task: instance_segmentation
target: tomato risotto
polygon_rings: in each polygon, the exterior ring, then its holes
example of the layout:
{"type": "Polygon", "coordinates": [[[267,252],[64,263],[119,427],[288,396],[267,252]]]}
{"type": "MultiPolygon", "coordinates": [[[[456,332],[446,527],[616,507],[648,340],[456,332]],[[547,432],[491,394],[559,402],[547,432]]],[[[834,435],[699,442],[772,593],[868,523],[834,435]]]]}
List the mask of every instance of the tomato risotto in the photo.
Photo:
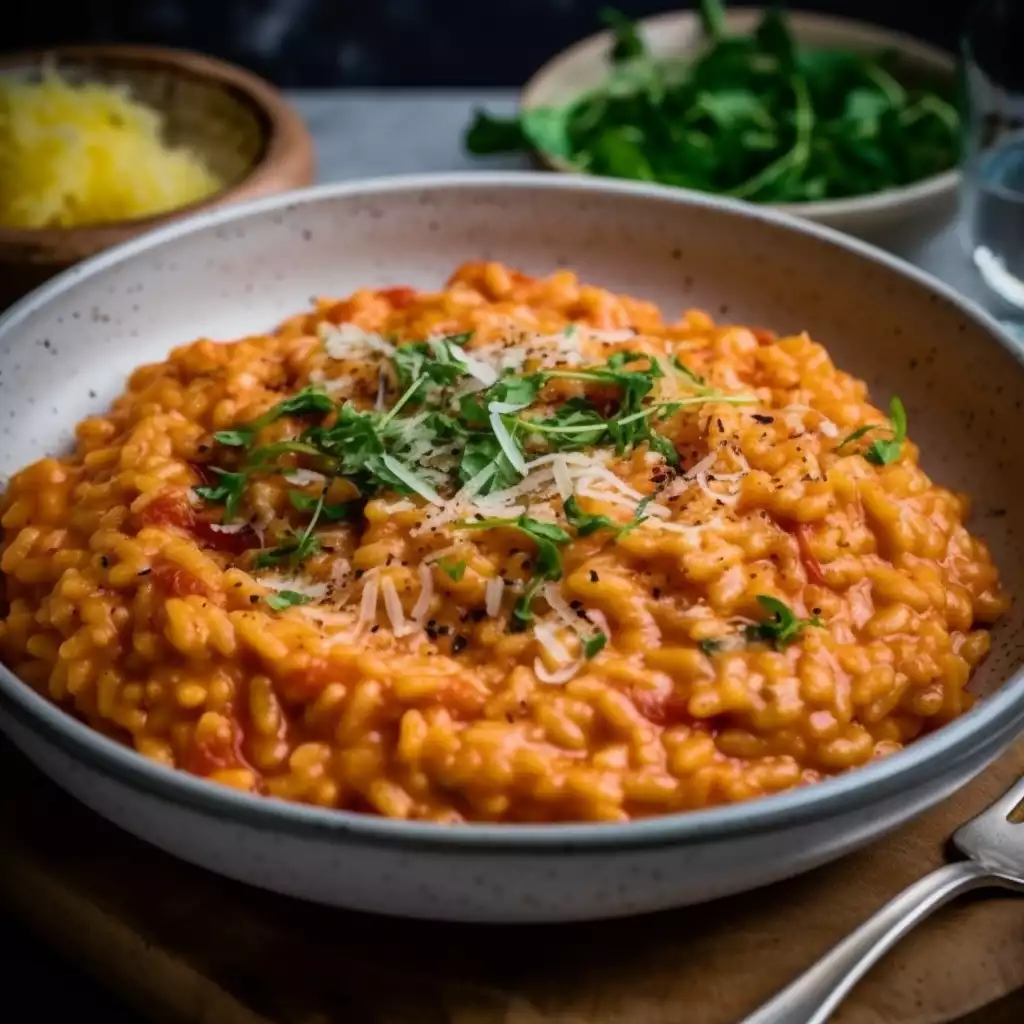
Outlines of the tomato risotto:
{"type": "Polygon", "coordinates": [[[42,459],[14,476],[0,504],[3,528],[0,657],[29,686],[148,758],[239,789],[332,808],[432,821],[619,821],[757,797],[819,780],[889,754],[960,715],[972,704],[967,682],[989,647],[989,627],[1009,605],[985,545],[966,530],[967,498],[934,485],[919,467],[903,404],[894,396],[884,413],[868,402],[865,384],[834,368],[824,347],[809,338],[721,324],[694,310],[667,324],[651,304],[580,283],[568,270],[538,280],[490,262],[464,265],[441,292],[371,288],[291,318],[272,334],[225,343],[201,339],[136,372],[110,411],[81,422],[72,456],[42,459]]]}

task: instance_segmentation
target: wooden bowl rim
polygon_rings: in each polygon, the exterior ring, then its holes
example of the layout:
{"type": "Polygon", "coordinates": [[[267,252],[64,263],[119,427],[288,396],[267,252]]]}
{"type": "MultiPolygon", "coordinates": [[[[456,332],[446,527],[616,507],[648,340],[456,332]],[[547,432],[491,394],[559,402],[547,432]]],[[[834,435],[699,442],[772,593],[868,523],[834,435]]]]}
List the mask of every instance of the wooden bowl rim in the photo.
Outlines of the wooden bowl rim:
{"type": "MultiPolygon", "coordinates": [[[[902,206],[909,211],[931,203],[957,189],[960,179],[960,168],[954,167],[909,184],[853,197],[797,203],[751,203],[756,206],[778,210],[807,218],[824,218],[832,226],[845,226],[867,216],[902,206]]],[[[881,49],[889,48],[914,65],[954,77],[958,61],[953,53],[899,31],[859,19],[796,8],[786,8],[787,17],[793,30],[847,31],[865,43],[870,40],[881,49]]],[[[564,68],[591,58],[593,50],[605,54],[613,39],[612,30],[604,29],[580,39],[552,56],[530,77],[518,94],[518,108],[524,111],[541,105],[537,96],[553,77],[560,77],[564,68]]],[[[674,9],[635,20],[642,33],[659,34],[679,24],[699,24],[699,12],[688,9],[674,9]]],[[[733,30],[749,31],[771,7],[765,6],[733,8],[726,10],[726,27],[733,30]]],[[[560,173],[591,174],[573,167],[564,159],[537,152],[536,158],[542,165],[560,173]]]]}
{"type": "Polygon", "coordinates": [[[263,153],[240,180],[198,201],[150,216],[68,227],[23,228],[0,226],[0,247],[26,247],[37,253],[55,250],[53,263],[65,262],[55,251],[73,243],[82,248],[88,241],[94,249],[106,248],[128,237],[178,218],[248,198],[254,198],[268,194],[275,179],[294,165],[312,164],[312,141],[305,123],[279,90],[262,78],[234,64],[187,49],[131,44],[71,44],[9,52],[0,55],[0,72],[23,65],[41,65],[51,59],[57,63],[66,58],[88,59],[117,65],[160,68],[229,87],[263,116],[266,127],[263,153]]]}

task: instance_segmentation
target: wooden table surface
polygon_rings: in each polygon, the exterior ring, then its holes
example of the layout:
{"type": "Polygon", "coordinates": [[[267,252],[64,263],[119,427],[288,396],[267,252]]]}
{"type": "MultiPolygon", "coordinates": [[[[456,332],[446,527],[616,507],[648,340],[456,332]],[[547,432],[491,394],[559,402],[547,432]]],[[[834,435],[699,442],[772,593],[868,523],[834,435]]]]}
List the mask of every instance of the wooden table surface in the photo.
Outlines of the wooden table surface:
{"type": "MultiPolygon", "coordinates": [[[[603,924],[521,928],[490,928],[395,921],[315,907],[248,888],[174,860],[106,823],[55,788],[11,748],[0,741],[0,904],[79,968],[97,978],[146,1019],[177,1024],[633,1024],[731,1024],[817,956],[896,890],[940,860],[950,822],[977,812],[1024,770],[1024,744],[946,804],[873,847],[781,886],[683,911],[603,924]]],[[[1024,982],[1024,900],[997,897],[962,900],[923,926],[861,984],[835,1021],[844,1024],[1019,1024],[1024,1018],[1024,991],[1002,998],[1024,982]]],[[[66,1014],[54,1012],[39,1019],[60,1021],[66,1014]]]]}

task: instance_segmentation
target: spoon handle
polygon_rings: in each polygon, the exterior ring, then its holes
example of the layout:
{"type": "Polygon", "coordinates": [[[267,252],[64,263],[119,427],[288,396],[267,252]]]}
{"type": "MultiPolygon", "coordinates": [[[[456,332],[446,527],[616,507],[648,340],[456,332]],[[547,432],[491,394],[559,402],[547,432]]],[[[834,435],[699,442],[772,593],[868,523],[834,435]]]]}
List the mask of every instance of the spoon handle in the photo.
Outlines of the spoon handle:
{"type": "Polygon", "coordinates": [[[967,860],[943,866],[905,889],[823,957],[812,967],[773,997],[740,1024],[824,1024],[850,990],[881,957],[918,923],[959,894],[982,886],[1003,884],[1004,880],[973,861],[967,860]]]}

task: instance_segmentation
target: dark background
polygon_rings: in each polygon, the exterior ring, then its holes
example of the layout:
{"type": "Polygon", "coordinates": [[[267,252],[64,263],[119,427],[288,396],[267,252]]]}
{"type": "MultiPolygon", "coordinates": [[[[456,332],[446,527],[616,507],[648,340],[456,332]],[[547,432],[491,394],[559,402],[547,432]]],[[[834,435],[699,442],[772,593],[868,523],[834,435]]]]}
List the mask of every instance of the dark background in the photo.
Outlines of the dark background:
{"type": "MultiPolygon", "coordinates": [[[[84,0],[60,9],[45,0],[15,1],[16,15],[6,16],[0,34],[0,49],[14,49],[77,42],[138,42],[199,49],[243,65],[286,87],[385,87],[517,86],[557,50],[594,30],[603,0],[368,0],[206,0],[84,0]]],[[[0,947],[7,951],[0,975],[6,982],[6,999],[34,1006],[35,1021],[94,1019],[109,1024],[125,1024],[135,1021],[85,981],[61,965],[16,928],[0,919],[0,947]]],[[[971,0],[805,0],[797,6],[876,22],[953,50],[971,0]]],[[[642,0],[620,0],[616,6],[630,15],[638,16],[689,5],[642,0]]]]}
{"type": "MultiPolygon", "coordinates": [[[[45,0],[14,1],[20,26],[6,20],[0,35],[2,48],[85,41],[142,42],[200,49],[247,66],[280,85],[295,87],[364,86],[512,86],[520,84],[549,56],[594,29],[604,0],[329,0],[86,0],[58,11],[45,0]]],[[[804,0],[793,5],[877,22],[953,50],[971,0],[804,0]]],[[[615,5],[632,16],[694,5],[694,1],[621,0],[615,5]]]]}

